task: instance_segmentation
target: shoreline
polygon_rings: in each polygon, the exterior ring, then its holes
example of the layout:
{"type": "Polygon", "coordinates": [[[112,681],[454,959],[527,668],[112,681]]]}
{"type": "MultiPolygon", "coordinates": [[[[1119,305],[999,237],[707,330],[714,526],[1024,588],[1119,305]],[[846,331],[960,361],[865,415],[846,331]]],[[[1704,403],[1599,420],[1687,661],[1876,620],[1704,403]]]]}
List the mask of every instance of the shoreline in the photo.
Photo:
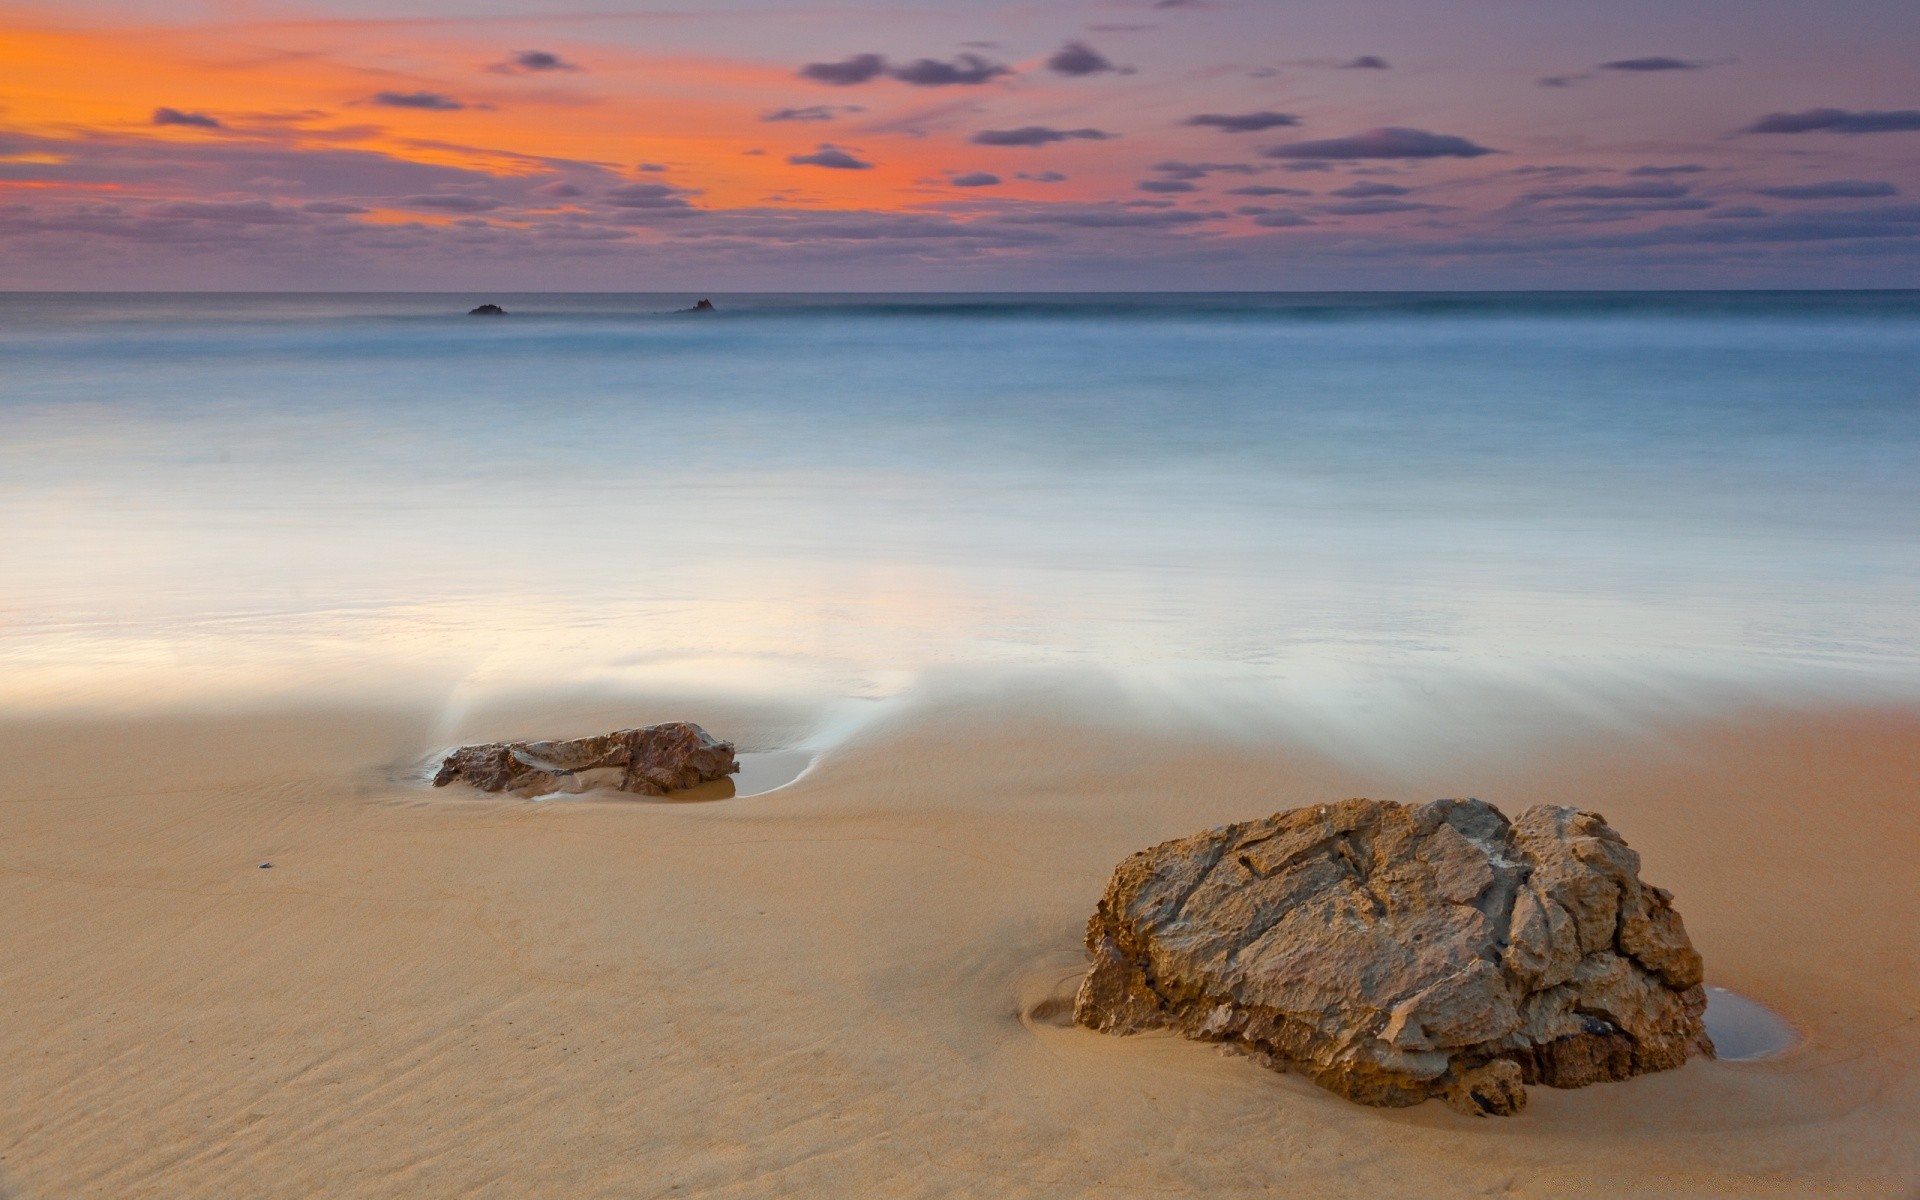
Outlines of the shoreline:
{"type": "MultiPolygon", "coordinates": [[[[436,743],[443,723],[426,709],[3,722],[0,968],[11,1016],[0,1033],[16,1082],[0,1099],[0,1195],[22,1200],[74,1195],[256,1197],[262,1179],[297,1194],[846,1195],[1332,1195],[1907,1196],[1920,1177],[1920,1003],[1919,885],[1908,861],[1920,838],[1920,707],[1860,706],[1664,718],[1644,729],[1589,725],[1360,763],[1306,737],[1260,739],[1176,725],[988,698],[907,707],[841,735],[796,782],[764,795],[693,804],[545,803],[407,786],[395,770],[436,743]],[[1706,1064],[1569,1093],[1535,1088],[1529,1111],[1494,1128],[1438,1107],[1372,1111],[1171,1037],[1108,1038],[1058,1024],[1046,1001],[1075,967],[1083,925],[1113,865],[1133,850],[1208,826],[1353,794],[1405,801],[1465,792],[1516,811],[1540,801],[1598,808],[1643,856],[1645,879],[1671,890],[1716,985],[1789,1019],[1807,1042],[1776,1059],[1706,1064]]],[[[817,712],[711,701],[623,703],[609,728],[680,714],[757,751],[819,735],[817,712]]],[[[604,698],[474,713],[461,728],[558,737],[609,716],[604,698]]]]}

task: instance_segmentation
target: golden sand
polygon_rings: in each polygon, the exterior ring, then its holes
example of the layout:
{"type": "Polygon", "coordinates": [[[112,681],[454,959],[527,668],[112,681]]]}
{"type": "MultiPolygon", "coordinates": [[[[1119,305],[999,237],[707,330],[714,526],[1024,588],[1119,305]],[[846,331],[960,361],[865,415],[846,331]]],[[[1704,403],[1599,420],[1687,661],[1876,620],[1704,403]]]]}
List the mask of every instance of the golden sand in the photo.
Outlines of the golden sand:
{"type": "MultiPolygon", "coordinates": [[[[1382,774],[1293,749],[972,712],[928,711],[868,729],[781,791],[710,803],[527,800],[421,789],[403,774],[437,736],[427,715],[357,711],[7,725],[0,733],[0,1193],[9,1199],[351,1197],[1482,1197],[1911,1196],[1920,1176],[1920,715],[1894,711],[1771,714],[1522,747],[1493,759],[1382,774]],[[1537,1088],[1521,1117],[1474,1121],[1443,1108],[1373,1111],[1185,1040],[1105,1037],[1064,1025],[1058,997],[1074,985],[1084,921],[1117,859],[1161,838],[1357,793],[1404,801],[1472,793],[1514,811],[1536,801],[1597,807],[1644,855],[1644,878],[1672,889],[1714,983],[1763,1002],[1796,1023],[1808,1042],[1777,1060],[1716,1063],[1570,1093],[1537,1088]]],[[[675,714],[699,719],[721,737],[778,739],[780,713],[667,710],[582,714],[472,732],[555,737],[675,714]]]]}

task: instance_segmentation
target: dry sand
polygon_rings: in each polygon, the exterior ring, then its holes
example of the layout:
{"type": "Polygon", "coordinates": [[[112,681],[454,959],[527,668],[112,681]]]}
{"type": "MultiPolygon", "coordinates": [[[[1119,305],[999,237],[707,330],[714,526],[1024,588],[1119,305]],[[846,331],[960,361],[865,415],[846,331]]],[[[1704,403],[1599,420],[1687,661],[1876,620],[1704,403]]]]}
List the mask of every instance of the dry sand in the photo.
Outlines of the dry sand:
{"type": "MultiPolygon", "coordinates": [[[[427,715],[348,711],[127,722],[13,723],[0,730],[0,1194],[11,1200],[261,1197],[1130,1196],[1913,1196],[1920,1171],[1920,716],[1891,710],[1759,715],[1673,727],[1658,738],[1600,736],[1386,775],[1288,748],[1158,738],[1118,727],[999,718],[980,708],[899,719],[840,746],[794,786],[762,796],[695,805],[627,800],[542,803],[412,787],[394,772],[434,741],[427,715]],[[1715,982],[1771,1005],[1806,1031],[1807,1045],[1775,1061],[1713,1064],[1570,1093],[1537,1088],[1523,1116],[1476,1122],[1438,1106],[1371,1111],[1194,1043],[1156,1037],[1114,1039],[1063,1026],[1051,998],[1074,983],[1084,922],[1113,864],[1131,849],[1220,822],[1355,793],[1405,800],[1472,793],[1514,810],[1539,800],[1598,807],[1644,855],[1646,877],[1673,890],[1715,982]]],[[[675,714],[699,718],[719,735],[778,740],[781,713],[679,709],[497,723],[470,733],[566,735],[675,714]]]]}

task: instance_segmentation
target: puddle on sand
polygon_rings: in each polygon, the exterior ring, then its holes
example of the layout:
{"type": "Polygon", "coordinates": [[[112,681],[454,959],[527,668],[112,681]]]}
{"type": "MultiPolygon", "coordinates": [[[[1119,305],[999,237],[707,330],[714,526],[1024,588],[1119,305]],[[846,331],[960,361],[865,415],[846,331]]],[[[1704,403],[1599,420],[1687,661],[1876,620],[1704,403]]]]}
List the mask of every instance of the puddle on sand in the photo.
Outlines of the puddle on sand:
{"type": "Polygon", "coordinates": [[[699,801],[755,796],[773,791],[793,782],[813,764],[814,755],[806,751],[784,750],[765,752],[740,752],[735,755],[741,769],[730,777],[671,794],[663,799],[668,802],[699,801]]]}
{"type": "Polygon", "coordinates": [[[1798,1031],[1786,1020],[1758,1003],[1725,989],[1710,986],[1706,989],[1708,1002],[1704,1018],[1706,1029],[1715,1044],[1718,1058],[1723,1061],[1749,1061],[1773,1057],[1797,1046],[1802,1041],[1798,1031]]]}

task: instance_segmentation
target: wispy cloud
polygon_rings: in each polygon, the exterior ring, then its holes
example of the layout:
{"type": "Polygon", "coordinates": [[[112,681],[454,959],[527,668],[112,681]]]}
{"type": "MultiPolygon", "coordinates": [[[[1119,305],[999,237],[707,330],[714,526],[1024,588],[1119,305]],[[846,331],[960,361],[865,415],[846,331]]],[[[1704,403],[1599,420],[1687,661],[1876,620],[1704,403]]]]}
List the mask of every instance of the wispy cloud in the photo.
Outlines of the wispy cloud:
{"type": "Polygon", "coordinates": [[[1463,137],[1439,134],[1404,127],[1381,127],[1346,137],[1291,143],[1271,147],[1262,152],[1270,158],[1317,160],[1472,158],[1501,152],[1477,144],[1463,137]]]}
{"type": "Polygon", "coordinates": [[[1747,128],[1744,132],[1756,134],[1797,134],[1813,132],[1831,132],[1850,134],[1920,131],[1920,110],[1852,111],[1835,108],[1818,108],[1797,112],[1779,112],[1766,115],[1747,128]]]}
{"type": "Polygon", "coordinates": [[[1279,127],[1296,126],[1300,124],[1300,118],[1291,114],[1264,110],[1241,114],[1204,113],[1186,118],[1182,123],[1188,126],[1209,127],[1232,133],[1256,132],[1279,127]]]}
{"type": "Polygon", "coordinates": [[[1043,126],[1032,125],[1004,130],[981,130],[970,139],[973,144],[1003,147],[1036,147],[1069,140],[1107,140],[1119,135],[1092,128],[1084,128],[1064,130],[1043,126]]]}
{"type": "Polygon", "coordinates": [[[582,68],[554,53],[541,50],[514,51],[506,60],[486,65],[485,70],[499,74],[523,74],[565,72],[579,72],[582,68]]]}
{"type": "Polygon", "coordinates": [[[839,170],[867,170],[875,165],[871,162],[865,161],[846,151],[828,144],[821,144],[814,153],[790,155],[786,162],[796,165],[808,165],[839,170]]]}

